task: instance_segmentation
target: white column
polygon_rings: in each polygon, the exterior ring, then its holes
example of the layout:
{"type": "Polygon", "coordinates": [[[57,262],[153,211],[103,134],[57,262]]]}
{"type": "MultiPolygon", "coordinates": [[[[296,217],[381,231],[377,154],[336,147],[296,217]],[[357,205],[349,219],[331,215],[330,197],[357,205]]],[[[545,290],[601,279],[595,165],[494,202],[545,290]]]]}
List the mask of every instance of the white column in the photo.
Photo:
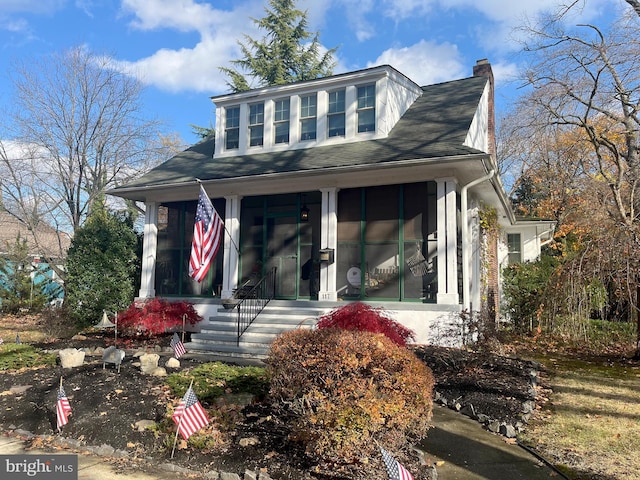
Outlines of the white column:
{"type": "Polygon", "coordinates": [[[223,272],[223,282],[221,298],[231,298],[233,295],[233,290],[237,287],[239,264],[239,253],[237,249],[239,248],[240,226],[241,196],[234,195],[232,196],[226,196],[225,219],[224,253],[223,272]]]}
{"type": "Polygon", "coordinates": [[[437,304],[459,304],[458,283],[457,232],[457,212],[456,181],[452,178],[437,179],[437,204],[438,258],[438,285],[437,304]]]}
{"type": "Polygon", "coordinates": [[[320,263],[320,286],[317,298],[321,301],[337,301],[337,295],[336,282],[337,262],[337,188],[332,188],[328,189],[321,189],[322,198],[321,215],[321,249],[329,248],[335,251],[335,260],[332,264],[320,263]]]}
{"type": "Polygon", "coordinates": [[[151,298],[155,297],[155,273],[157,249],[157,237],[158,231],[157,227],[158,213],[158,204],[155,202],[147,202],[145,205],[145,221],[143,235],[143,246],[141,272],[141,281],[139,293],[139,298],[151,298]]]}

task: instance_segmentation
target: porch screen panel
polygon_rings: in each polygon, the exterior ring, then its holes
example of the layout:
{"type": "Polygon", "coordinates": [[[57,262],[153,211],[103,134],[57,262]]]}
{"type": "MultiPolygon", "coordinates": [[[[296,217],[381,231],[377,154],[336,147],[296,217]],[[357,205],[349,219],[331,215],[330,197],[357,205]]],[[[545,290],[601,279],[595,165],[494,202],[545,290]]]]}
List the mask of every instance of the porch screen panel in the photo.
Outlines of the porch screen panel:
{"type": "Polygon", "coordinates": [[[340,190],[338,196],[338,241],[337,262],[338,297],[346,299],[379,299],[435,302],[437,290],[436,256],[437,252],[437,210],[435,181],[421,183],[340,190]]]}
{"type": "Polygon", "coordinates": [[[175,205],[163,205],[159,206],[158,217],[158,229],[156,259],[155,286],[156,293],[161,296],[168,295],[175,295],[179,294],[179,290],[180,268],[182,251],[181,246],[182,224],[181,220],[182,210],[175,205]]]}
{"type": "Polygon", "coordinates": [[[362,232],[361,228],[362,220],[362,189],[346,189],[340,191],[338,195],[338,242],[336,256],[337,278],[337,289],[339,298],[353,299],[361,297],[361,287],[364,280],[361,266],[362,262],[362,232]]]}
{"type": "Polygon", "coordinates": [[[390,186],[372,187],[366,189],[365,198],[365,247],[364,280],[366,297],[377,298],[400,299],[400,280],[399,231],[400,219],[399,214],[400,188],[399,184],[390,186]]]}
{"type": "Polygon", "coordinates": [[[436,259],[437,251],[436,186],[435,182],[405,184],[403,195],[403,216],[404,220],[403,231],[404,244],[403,295],[405,299],[421,299],[428,302],[436,302],[437,284],[436,259]]]}
{"type": "MultiPolygon", "coordinates": [[[[159,205],[158,238],[155,283],[156,292],[162,296],[180,295],[187,296],[209,296],[219,293],[222,283],[223,248],[220,248],[204,280],[198,283],[189,276],[188,269],[191,247],[196,206],[196,201],[189,202],[173,202],[159,205]]],[[[214,207],[219,214],[224,215],[225,200],[212,200],[214,207]]]]}
{"type": "Polygon", "coordinates": [[[261,277],[264,273],[263,270],[262,259],[264,239],[264,230],[263,226],[264,212],[264,205],[261,198],[250,197],[242,200],[242,212],[240,226],[240,248],[241,252],[240,275],[240,284],[244,283],[248,280],[254,280],[261,277]]]}

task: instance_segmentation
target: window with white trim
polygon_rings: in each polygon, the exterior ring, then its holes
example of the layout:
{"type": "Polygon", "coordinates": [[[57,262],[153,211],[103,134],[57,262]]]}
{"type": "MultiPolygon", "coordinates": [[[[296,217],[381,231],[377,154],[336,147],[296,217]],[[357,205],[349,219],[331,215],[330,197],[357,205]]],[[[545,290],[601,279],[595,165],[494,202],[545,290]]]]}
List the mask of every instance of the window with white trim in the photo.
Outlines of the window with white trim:
{"type": "Polygon", "coordinates": [[[300,99],[300,141],[315,140],[316,138],[317,124],[317,94],[302,96],[300,99]]]}
{"type": "Polygon", "coordinates": [[[522,263],[522,258],[521,235],[518,233],[513,233],[511,234],[507,234],[508,260],[508,264],[522,263]]]}
{"type": "Polygon", "coordinates": [[[328,137],[345,136],[345,90],[343,89],[327,93],[329,102],[327,116],[328,132],[328,137]]]}
{"type": "Polygon", "coordinates": [[[233,107],[227,107],[225,113],[225,149],[230,150],[239,148],[239,136],[240,114],[240,106],[235,106],[233,107]]]}
{"type": "Polygon", "coordinates": [[[375,131],[375,84],[374,84],[357,87],[357,117],[358,133],[375,131]]]}
{"type": "Polygon", "coordinates": [[[264,134],[264,106],[263,103],[249,105],[249,146],[262,146],[264,142],[263,140],[264,134]]]}
{"type": "Polygon", "coordinates": [[[274,126],[275,133],[274,144],[289,143],[290,108],[290,98],[274,100],[274,126]]]}

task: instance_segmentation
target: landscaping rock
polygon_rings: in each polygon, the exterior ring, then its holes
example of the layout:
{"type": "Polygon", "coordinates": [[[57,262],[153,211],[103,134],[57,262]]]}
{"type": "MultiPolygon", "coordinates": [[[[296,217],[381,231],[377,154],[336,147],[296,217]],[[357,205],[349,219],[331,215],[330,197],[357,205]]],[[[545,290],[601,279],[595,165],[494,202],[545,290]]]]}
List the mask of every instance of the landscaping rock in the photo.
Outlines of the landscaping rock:
{"type": "Polygon", "coordinates": [[[156,367],[156,368],[152,370],[149,374],[156,377],[164,377],[168,376],[167,370],[163,367],[156,367]]]}
{"type": "Polygon", "coordinates": [[[140,368],[143,373],[147,374],[151,374],[158,368],[159,354],[143,354],[139,357],[140,363],[140,368]]]}
{"type": "Polygon", "coordinates": [[[499,431],[500,434],[508,438],[515,438],[517,433],[515,427],[512,425],[504,424],[500,426],[499,431]]]}
{"type": "Polygon", "coordinates": [[[152,420],[138,420],[134,425],[136,428],[138,432],[142,432],[146,430],[155,426],[156,422],[152,420]]]}
{"type": "Polygon", "coordinates": [[[240,475],[234,474],[236,473],[220,472],[220,480],[241,480],[239,476],[240,475]]]}
{"type": "Polygon", "coordinates": [[[58,352],[60,358],[61,364],[63,368],[71,368],[78,367],[83,365],[85,356],[85,352],[81,350],[74,348],[69,348],[67,349],[63,349],[58,352]]]}
{"type": "Polygon", "coordinates": [[[173,357],[166,361],[165,367],[171,369],[179,369],[181,365],[179,360],[173,357]]]}
{"type": "Polygon", "coordinates": [[[20,395],[24,393],[30,388],[32,388],[32,385],[15,385],[17,386],[12,386],[9,390],[10,393],[16,395],[20,395]]]}

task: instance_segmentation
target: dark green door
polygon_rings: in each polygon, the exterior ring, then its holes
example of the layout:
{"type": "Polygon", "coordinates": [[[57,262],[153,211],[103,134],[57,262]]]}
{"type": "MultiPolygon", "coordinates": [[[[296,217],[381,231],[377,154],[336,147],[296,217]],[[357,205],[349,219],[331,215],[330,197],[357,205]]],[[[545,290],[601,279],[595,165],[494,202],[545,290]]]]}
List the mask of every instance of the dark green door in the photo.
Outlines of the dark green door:
{"type": "Polygon", "coordinates": [[[298,227],[296,215],[282,213],[267,217],[266,265],[268,269],[276,266],[276,298],[283,299],[296,299],[298,295],[299,262],[298,257],[298,227]]]}

